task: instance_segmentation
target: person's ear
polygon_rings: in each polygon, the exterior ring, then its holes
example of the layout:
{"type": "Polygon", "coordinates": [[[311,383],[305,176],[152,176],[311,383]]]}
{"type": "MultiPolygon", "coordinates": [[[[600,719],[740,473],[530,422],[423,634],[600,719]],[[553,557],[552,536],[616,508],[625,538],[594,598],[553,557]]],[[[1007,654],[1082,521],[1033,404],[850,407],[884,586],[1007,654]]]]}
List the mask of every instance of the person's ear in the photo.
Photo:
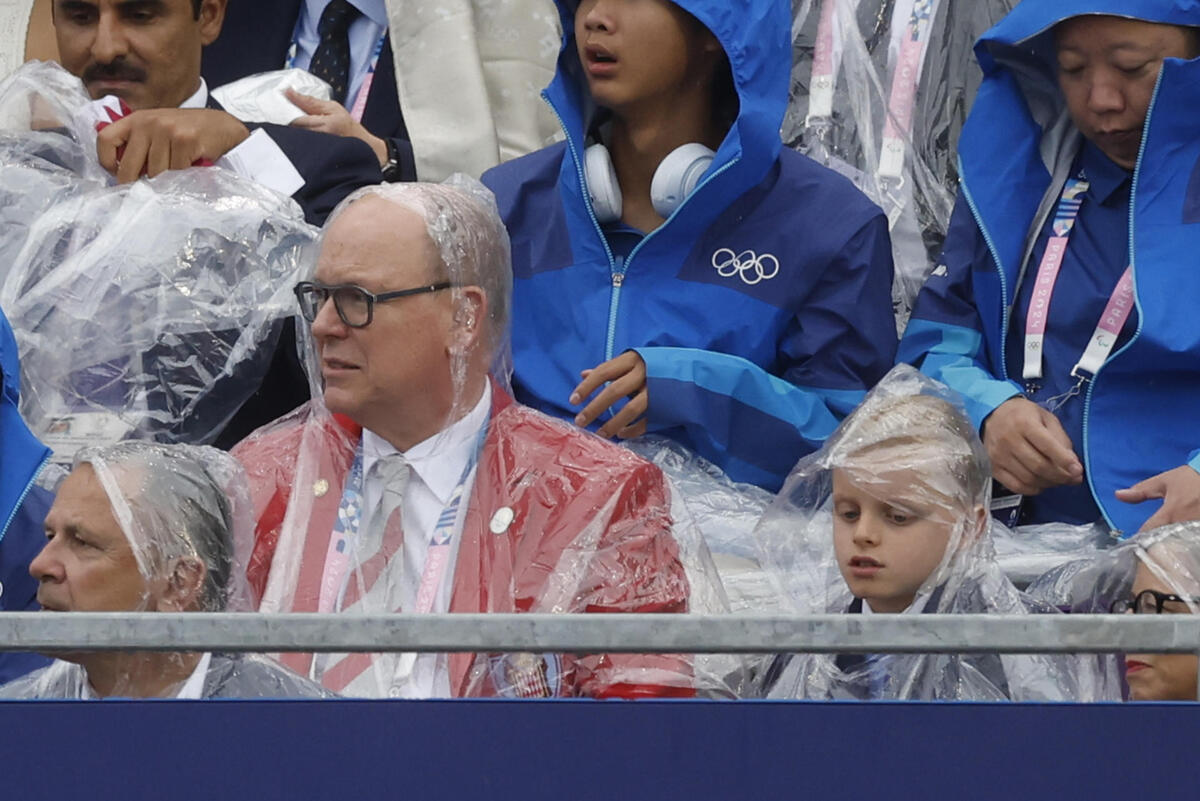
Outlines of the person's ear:
{"type": "Polygon", "coordinates": [[[209,45],[217,39],[222,28],[228,0],[201,0],[200,12],[198,21],[202,45],[209,45]]]}
{"type": "Polygon", "coordinates": [[[487,298],[482,288],[473,285],[457,288],[454,313],[454,322],[451,348],[462,351],[469,351],[477,346],[485,334],[488,317],[487,298]]]}
{"type": "Polygon", "coordinates": [[[158,605],[159,611],[178,612],[198,610],[202,604],[203,586],[208,571],[202,560],[194,556],[188,556],[176,560],[168,572],[166,586],[158,605]]]}

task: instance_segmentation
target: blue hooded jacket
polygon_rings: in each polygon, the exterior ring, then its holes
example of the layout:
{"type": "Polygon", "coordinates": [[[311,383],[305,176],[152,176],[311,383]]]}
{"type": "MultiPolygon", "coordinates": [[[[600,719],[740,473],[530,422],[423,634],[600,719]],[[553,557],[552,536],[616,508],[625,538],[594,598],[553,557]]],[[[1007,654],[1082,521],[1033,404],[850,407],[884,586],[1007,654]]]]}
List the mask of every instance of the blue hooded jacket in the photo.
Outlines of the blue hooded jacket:
{"type": "Polygon", "coordinates": [[[573,37],[573,3],[559,2],[565,34],[556,77],[543,95],[558,115],[567,141],[490,170],[483,180],[495,193],[513,244],[513,386],[520,400],[551,414],[572,419],[578,411],[566,402],[583,371],[632,348],[646,361],[650,430],[669,436],[718,464],[733,478],[776,490],[797,459],[816,448],[887,370],[897,345],[890,299],[892,268],[886,218],[849,181],[782,146],[778,131],[787,105],[790,63],[790,6],[787,0],[679,0],[678,4],[713,32],[728,56],[740,105],[738,115],[697,188],[662,226],[640,240],[626,258],[615,256],[589,203],[583,160],[591,103],[573,37]],[[741,263],[745,270],[717,272],[723,262],[741,263]]]}
{"type": "MultiPolygon", "coordinates": [[[[30,564],[45,542],[43,523],[50,506],[51,494],[33,483],[49,458],[50,451],[32,435],[19,413],[19,389],[20,375],[17,345],[8,320],[0,312],[0,369],[2,373],[0,392],[0,482],[0,612],[38,609],[36,599],[37,583],[28,572],[30,564]]],[[[33,654],[0,652],[0,684],[47,664],[49,660],[33,654]]]]}
{"type": "MultiPolygon", "coordinates": [[[[1032,237],[1042,230],[1084,141],[1070,120],[1058,85],[1052,28],[1063,20],[1080,15],[1103,14],[1177,25],[1200,25],[1200,14],[1194,0],[1025,0],[979,41],[975,51],[986,76],[960,141],[961,198],[947,243],[949,255],[955,236],[983,237],[988,255],[975,265],[946,259],[925,286],[901,345],[900,357],[961,392],[977,427],[1001,403],[1023,392],[1007,366],[1006,342],[1011,327],[1020,276],[1033,281],[1032,237]]],[[[1200,315],[1200,272],[1194,264],[1200,238],[1200,61],[1165,60],[1148,113],[1130,195],[1129,252],[1135,283],[1136,331],[1114,352],[1083,390],[1081,456],[1088,488],[1107,523],[1131,535],[1162,505],[1158,500],[1130,506],[1115,499],[1115,491],[1186,463],[1200,470],[1200,315]]]]}

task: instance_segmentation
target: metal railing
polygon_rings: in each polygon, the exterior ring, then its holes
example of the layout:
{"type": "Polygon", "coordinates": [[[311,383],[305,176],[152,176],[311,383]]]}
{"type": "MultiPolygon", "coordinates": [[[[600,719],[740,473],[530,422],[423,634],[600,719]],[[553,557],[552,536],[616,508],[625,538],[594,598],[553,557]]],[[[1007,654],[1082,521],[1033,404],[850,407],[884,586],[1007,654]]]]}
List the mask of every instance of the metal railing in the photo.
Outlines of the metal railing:
{"type": "Polygon", "coordinates": [[[1200,653],[1200,615],[906,615],[718,616],[651,614],[475,614],[359,616],[332,614],[186,613],[30,613],[0,613],[0,651],[126,650],[262,652],[298,651],[335,652],[418,652],[735,653],[1060,653],[1200,653]]]}

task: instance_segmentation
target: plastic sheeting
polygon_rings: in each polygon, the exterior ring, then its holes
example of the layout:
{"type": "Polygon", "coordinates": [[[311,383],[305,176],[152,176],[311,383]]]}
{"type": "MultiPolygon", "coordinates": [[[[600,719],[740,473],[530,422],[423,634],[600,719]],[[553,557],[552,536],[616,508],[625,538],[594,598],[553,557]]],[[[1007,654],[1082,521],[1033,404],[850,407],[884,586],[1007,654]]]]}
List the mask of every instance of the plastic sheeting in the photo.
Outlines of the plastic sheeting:
{"type": "MultiPolygon", "coordinates": [[[[944,388],[904,364],[892,370],[818,452],[800,461],[756,531],[764,566],[796,613],[997,614],[1015,615],[1054,611],[1018,592],[997,564],[989,531],[990,468],[986,453],[967,418],[944,388]]],[[[1073,657],[1041,656],[903,654],[885,655],[798,655],[776,659],[764,674],[764,690],[774,697],[939,700],[1092,700],[1104,696],[1090,661],[1073,657]]]]}
{"type": "Polygon", "coordinates": [[[52,64],[29,64],[0,87],[0,240],[0,297],[20,344],[23,373],[22,411],[34,432],[55,450],[55,461],[67,465],[77,448],[131,438],[194,443],[210,443],[261,382],[285,319],[295,312],[291,291],[316,235],[293,201],[217,167],[175,171],[124,186],[113,186],[95,158],[95,132],[85,113],[89,102],[78,81],[52,64]]]}
{"type": "Polygon", "coordinates": [[[958,137],[981,79],[972,51],[975,40],[1016,5],[1016,0],[798,0],[794,17],[792,98],[782,129],[784,142],[850,178],[889,215],[896,269],[893,294],[899,328],[903,329],[920,286],[940,254],[958,184],[956,158],[958,137]]]}
{"type": "MultiPolygon", "coordinates": [[[[244,569],[250,552],[252,533],[251,505],[244,471],[230,455],[212,448],[137,442],[128,442],[81,452],[47,519],[48,544],[30,567],[41,583],[38,596],[44,608],[55,611],[238,611],[251,607],[244,569]]],[[[314,696],[324,693],[263,658],[206,654],[117,652],[72,654],[0,690],[2,697],[83,698],[102,696],[163,697],[247,697],[314,696]]]]}
{"type": "MultiPolygon", "coordinates": [[[[1034,581],[1027,590],[1030,594],[1067,611],[1080,613],[1133,612],[1140,614],[1195,614],[1200,612],[1200,521],[1173,524],[1142,532],[1099,555],[1060,565],[1034,581]]],[[[1116,654],[1097,658],[1110,684],[1110,693],[1120,693],[1124,677],[1130,700],[1197,700],[1197,657],[1193,654],[1116,654]]]]}
{"type": "Polygon", "coordinates": [[[288,125],[306,113],[287,98],[285,91],[289,89],[323,100],[330,100],[332,91],[328,83],[304,70],[296,69],[287,69],[251,75],[212,90],[212,95],[228,113],[241,120],[288,125]]]}
{"type": "MultiPolygon", "coordinates": [[[[380,277],[368,267],[375,258],[394,262],[386,284],[369,286],[376,293],[447,279],[452,289],[399,300],[402,308],[376,306],[373,323],[359,330],[340,324],[329,299],[317,310],[313,329],[320,373],[327,379],[324,398],[252,436],[234,450],[250,475],[258,522],[250,579],[261,600],[260,611],[324,611],[358,614],[449,612],[659,612],[716,611],[727,607],[705,547],[660,469],[618,446],[513,402],[507,391],[509,244],[492,199],[478,183],[464,179],[448,185],[412,184],[371,188],[347,200],[328,223],[315,277],[330,284],[380,277]],[[398,383],[393,378],[418,363],[431,365],[419,381],[398,383]],[[376,407],[364,402],[359,370],[380,390],[376,407]],[[432,422],[418,432],[404,424],[427,416],[432,422]],[[402,329],[405,314],[421,328],[402,329]],[[412,339],[395,350],[395,335],[412,339]],[[413,230],[414,211],[423,227],[413,230]]],[[[505,696],[509,697],[734,695],[741,675],[728,660],[713,664],[679,655],[452,654],[285,654],[284,662],[342,695],[376,697],[505,696]]]]}

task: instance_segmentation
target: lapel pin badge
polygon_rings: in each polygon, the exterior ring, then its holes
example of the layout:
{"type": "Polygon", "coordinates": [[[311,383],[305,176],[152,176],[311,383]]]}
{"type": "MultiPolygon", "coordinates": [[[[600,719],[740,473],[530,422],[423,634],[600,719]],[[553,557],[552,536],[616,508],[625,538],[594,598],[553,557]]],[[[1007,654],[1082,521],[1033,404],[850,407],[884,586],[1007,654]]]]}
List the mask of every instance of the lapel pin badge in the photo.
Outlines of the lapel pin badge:
{"type": "Polygon", "coordinates": [[[511,507],[504,506],[497,510],[491,519],[489,527],[492,533],[498,535],[503,534],[508,530],[515,518],[515,514],[511,507]]]}

